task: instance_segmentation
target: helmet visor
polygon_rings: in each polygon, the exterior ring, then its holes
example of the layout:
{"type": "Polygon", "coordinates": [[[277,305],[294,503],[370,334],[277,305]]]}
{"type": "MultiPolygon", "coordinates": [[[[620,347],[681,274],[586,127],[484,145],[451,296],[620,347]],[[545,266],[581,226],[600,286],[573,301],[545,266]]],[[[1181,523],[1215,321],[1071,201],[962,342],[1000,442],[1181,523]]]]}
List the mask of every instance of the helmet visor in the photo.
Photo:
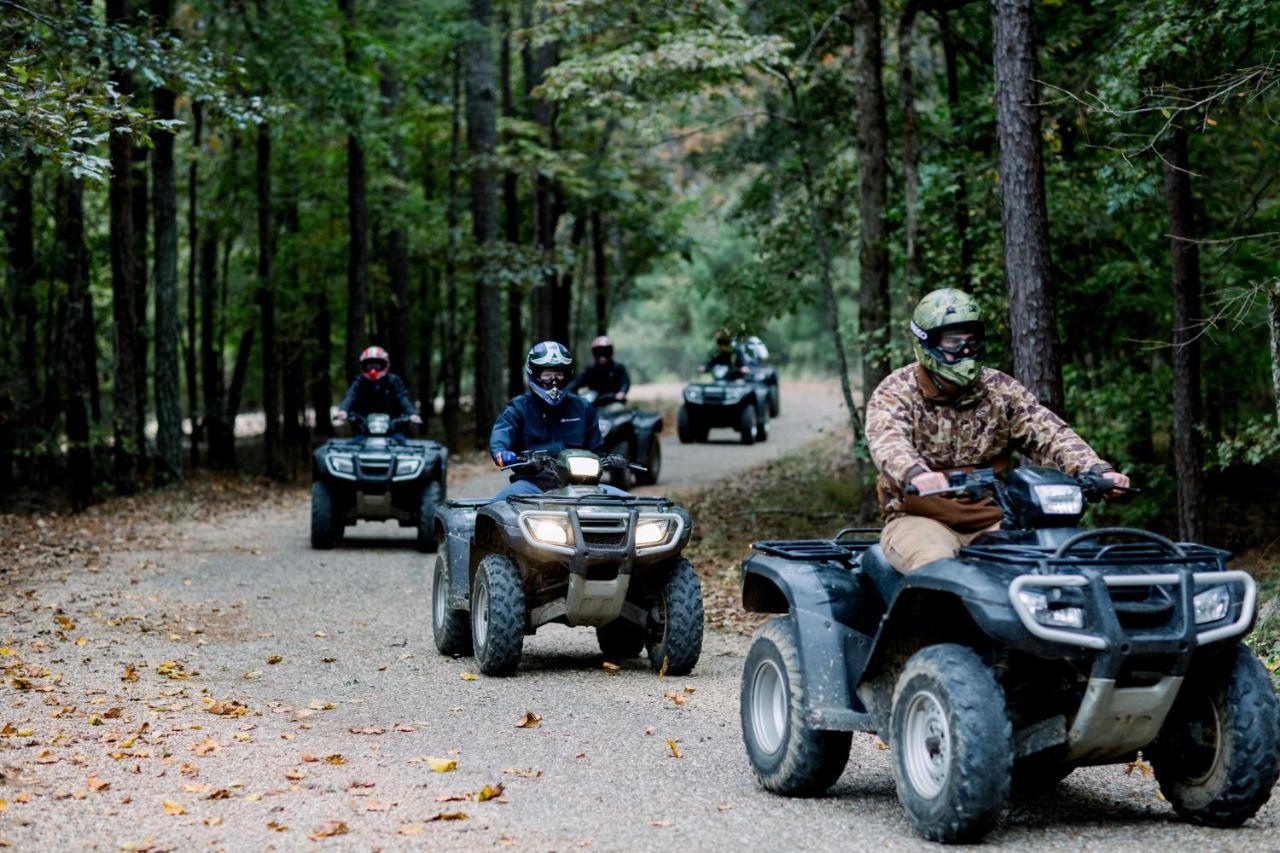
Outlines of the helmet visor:
{"type": "Polygon", "coordinates": [[[553,388],[563,389],[567,387],[568,383],[567,372],[560,370],[544,369],[539,371],[535,375],[535,379],[539,385],[545,388],[553,388]]]}

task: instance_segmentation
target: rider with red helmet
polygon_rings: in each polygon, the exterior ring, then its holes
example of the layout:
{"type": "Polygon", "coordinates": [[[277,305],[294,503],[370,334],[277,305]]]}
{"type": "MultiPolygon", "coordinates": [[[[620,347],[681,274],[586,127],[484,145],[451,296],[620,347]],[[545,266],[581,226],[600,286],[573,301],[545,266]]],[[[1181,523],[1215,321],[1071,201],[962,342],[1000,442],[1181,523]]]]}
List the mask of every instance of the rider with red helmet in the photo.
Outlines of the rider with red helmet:
{"type": "Polygon", "coordinates": [[[360,375],[355,378],[339,406],[334,418],[335,423],[344,423],[351,414],[367,415],[373,413],[382,413],[394,418],[407,415],[412,423],[421,424],[423,419],[416,413],[416,408],[402,379],[389,371],[390,361],[389,353],[377,345],[366,348],[360,355],[360,375]]]}
{"type": "Polygon", "coordinates": [[[594,391],[599,405],[616,401],[620,402],[625,400],[630,387],[629,375],[624,365],[613,360],[614,347],[612,341],[606,336],[602,335],[595,338],[591,343],[593,363],[581,371],[569,386],[569,390],[575,392],[584,387],[594,391]]]}

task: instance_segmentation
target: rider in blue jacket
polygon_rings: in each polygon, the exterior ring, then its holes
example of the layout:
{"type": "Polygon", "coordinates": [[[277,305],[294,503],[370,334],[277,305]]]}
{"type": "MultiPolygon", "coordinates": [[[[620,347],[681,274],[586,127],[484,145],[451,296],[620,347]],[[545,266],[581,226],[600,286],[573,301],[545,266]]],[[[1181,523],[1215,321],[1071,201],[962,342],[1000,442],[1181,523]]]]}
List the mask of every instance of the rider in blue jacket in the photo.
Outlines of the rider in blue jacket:
{"type": "MultiPolygon", "coordinates": [[[[529,391],[514,398],[498,418],[491,432],[489,447],[492,458],[501,469],[517,463],[520,453],[537,450],[555,453],[566,448],[581,448],[603,455],[604,449],[596,409],[582,398],[566,390],[572,374],[573,358],[566,346],[553,341],[544,341],[535,345],[526,357],[525,370],[529,391]]],[[[511,483],[498,494],[495,500],[502,500],[513,495],[540,493],[557,487],[558,483],[553,473],[517,470],[511,473],[511,483]]],[[[618,494],[623,493],[608,486],[604,488],[618,494]]]]}

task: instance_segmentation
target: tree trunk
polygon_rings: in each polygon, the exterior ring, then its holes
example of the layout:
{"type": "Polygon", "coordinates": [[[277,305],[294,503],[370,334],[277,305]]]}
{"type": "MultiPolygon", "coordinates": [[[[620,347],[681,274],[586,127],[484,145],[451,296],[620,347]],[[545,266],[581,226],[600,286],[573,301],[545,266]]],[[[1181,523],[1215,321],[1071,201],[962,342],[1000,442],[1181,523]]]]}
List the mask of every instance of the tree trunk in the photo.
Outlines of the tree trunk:
{"type": "Polygon", "coordinates": [[[274,263],[274,238],[271,204],[271,132],[269,123],[264,122],[258,126],[256,152],[256,202],[258,255],[257,268],[258,288],[257,299],[260,309],[262,344],[262,389],[265,426],[264,431],[264,462],[267,476],[276,480],[284,480],[284,468],[280,455],[280,397],[279,384],[280,366],[278,361],[275,307],[274,263]]]}
{"type": "Polygon", "coordinates": [[[327,291],[322,287],[315,296],[317,304],[312,323],[312,330],[315,346],[310,366],[310,398],[315,420],[315,434],[319,437],[330,437],[335,434],[330,417],[330,412],[333,404],[331,374],[332,358],[332,318],[327,291]]]}
{"type": "Polygon", "coordinates": [[[476,347],[474,361],[474,412],[478,447],[486,446],[488,432],[503,404],[503,354],[500,335],[501,303],[491,245],[498,237],[498,199],[493,160],[496,144],[496,107],[494,70],[490,39],[491,0],[471,0],[470,7],[475,33],[467,47],[466,93],[465,97],[468,152],[472,162],[471,195],[473,235],[480,258],[480,270],[474,281],[474,338],[476,347]]]}
{"type": "MultiPolygon", "coordinates": [[[[387,201],[390,223],[386,237],[386,253],[387,275],[391,293],[391,303],[388,324],[392,364],[409,388],[414,387],[411,331],[413,308],[409,284],[409,248],[401,207],[408,181],[404,164],[404,153],[400,135],[392,134],[389,147],[391,160],[390,169],[393,179],[387,201]]],[[[401,85],[392,67],[383,68],[380,84],[386,118],[392,123],[401,95],[401,85]]]]}
{"type": "Polygon", "coordinates": [[[889,273],[885,211],[887,191],[887,127],[882,77],[882,58],[880,36],[880,0],[856,0],[852,17],[856,63],[858,119],[857,123],[860,239],[859,254],[859,333],[861,342],[862,392],[865,401],[889,371],[888,335],[890,318],[889,273]]]}
{"type": "Polygon", "coordinates": [[[64,403],[65,425],[68,448],[68,482],[72,507],[78,513],[92,503],[94,478],[87,389],[85,379],[85,307],[88,289],[88,264],[84,236],[83,188],[81,180],[62,174],[58,181],[57,226],[57,247],[61,277],[66,287],[64,371],[66,386],[64,403]]]}
{"type": "MultiPolygon", "coordinates": [[[[523,308],[523,283],[511,279],[507,284],[507,397],[515,397],[524,391],[523,363],[527,347],[524,337],[522,318],[523,308]]],[[[520,242],[520,211],[518,193],[518,179],[515,172],[508,170],[503,174],[502,195],[502,209],[505,238],[510,252],[515,253],[520,242]]],[[[502,35],[500,49],[500,82],[501,112],[506,118],[515,119],[511,80],[511,45],[509,12],[505,8],[501,11],[500,24],[502,35]]]]}
{"type": "Polygon", "coordinates": [[[1051,277],[1040,120],[1038,105],[1036,49],[1031,0],[992,0],[996,113],[1004,247],[1004,265],[1010,302],[1009,319],[1015,377],[1049,408],[1062,414],[1064,398],[1051,277]]]}
{"type": "MultiPolygon", "coordinates": [[[[137,331],[133,249],[134,243],[131,200],[132,156],[129,133],[123,120],[113,125],[109,146],[111,176],[109,185],[110,241],[114,341],[113,398],[113,479],[117,494],[132,494],[138,490],[138,418],[136,376],[137,331]]],[[[131,74],[123,67],[112,65],[109,74],[118,93],[127,98],[132,92],[131,74]]],[[[126,12],[126,0],[106,0],[106,20],[109,25],[123,24],[126,12]]]]}
{"type": "Polygon", "coordinates": [[[1268,308],[1268,320],[1271,355],[1271,369],[1277,428],[1280,428],[1280,280],[1273,280],[1266,292],[1268,308]]]}
{"type": "MultiPolygon", "coordinates": [[[[347,130],[347,187],[349,242],[348,259],[348,303],[345,350],[344,371],[355,369],[359,354],[364,346],[367,304],[368,254],[367,196],[365,155],[360,134],[360,116],[353,111],[346,116],[347,130]]],[[[355,0],[338,0],[338,6],[344,18],[343,45],[345,65],[348,75],[355,76],[355,55],[350,32],[356,28],[355,0]]]]}
{"type": "Polygon", "coordinates": [[[912,62],[913,34],[914,23],[919,7],[917,0],[909,0],[899,19],[897,39],[898,43],[898,94],[902,125],[903,192],[904,196],[906,243],[905,250],[905,275],[907,291],[912,298],[917,297],[923,277],[919,245],[919,190],[918,141],[914,97],[914,76],[912,62]]]}
{"type": "MultiPolygon", "coordinates": [[[[961,148],[954,155],[959,165],[954,174],[955,187],[953,217],[957,241],[959,245],[960,273],[959,286],[967,291],[971,286],[971,274],[974,258],[974,245],[969,226],[970,218],[966,172],[961,148]]],[[[945,11],[938,13],[941,31],[948,101],[949,118],[952,141],[959,141],[961,134],[961,96],[958,75],[956,36],[952,29],[950,17],[945,11]]]]}
{"type": "Polygon", "coordinates": [[[227,389],[226,409],[227,417],[226,429],[224,435],[225,447],[223,451],[228,462],[228,467],[233,469],[237,466],[235,436],[235,427],[242,398],[243,390],[247,376],[255,333],[255,328],[251,324],[242,332],[230,383],[227,389]]]}
{"type": "Polygon", "coordinates": [[[197,298],[196,275],[198,263],[199,229],[197,215],[197,187],[199,154],[201,150],[202,110],[199,101],[192,101],[193,149],[196,155],[191,158],[188,170],[187,201],[188,256],[185,372],[186,376],[188,416],[190,420],[191,440],[191,464],[193,472],[199,466],[201,430],[198,425],[198,407],[197,352],[199,346],[197,334],[197,298]]]}
{"type": "Polygon", "coordinates": [[[132,254],[134,274],[135,370],[134,386],[136,395],[138,460],[140,469],[145,472],[149,463],[148,445],[146,441],[148,368],[148,302],[149,214],[149,150],[141,145],[135,145],[131,150],[132,163],[131,196],[133,245],[132,254]]]}
{"type": "Polygon", "coordinates": [[[1172,127],[1172,136],[1164,155],[1164,176],[1166,203],[1169,220],[1173,307],[1172,352],[1173,382],[1173,444],[1178,491],[1179,537],[1185,541],[1202,541],[1204,532],[1203,450],[1199,430],[1201,422],[1201,367],[1199,334],[1201,285],[1198,248],[1196,241],[1194,204],[1191,191],[1187,131],[1180,122],[1172,127]]]}
{"type": "Polygon", "coordinates": [[[594,275],[595,335],[606,335],[608,326],[608,268],[606,248],[606,238],[601,214],[598,209],[593,209],[591,213],[592,250],[594,275]]]}
{"type": "Polygon", "coordinates": [[[458,447],[460,428],[460,384],[463,343],[460,327],[456,276],[458,215],[458,174],[461,167],[460,161],[461,59],[455,50],[453,65],[451,136],[446,192],[445,302],[444,325],[444,352],[442,370],[444,393],[442,417],[448,447],[458,447]]]}
{"type": "Polygon", "coordinates": [[[11,188],[11,204],[6,207],[5,225],[8,260],[13,273],[12,299],[15,327],[10,344],[14,351],[10,362],[17,366],[23,385],[26,401],[30,406],[39,399],[38,374],[39,355],[38,334],[38,306],[36,300],[36,285],[39,275],[35,257],[34,236],[35,213],[34,208],[33,175],[36,164],[31,161],[14,176],[11,188]]]}
{"type": "Polygon", "coordinates": [[[215,322],[217,311],[217,278],[218,240],[210,223],[206,222],[201,234],[200,255],[200,273],[201,383],[203,394],[203,430],[208,449],[207,460],[210,468],[220,470],[229,468],[232,463],[227,454],[227,427],[223,409],[224,387],[215,322]]]}
{"type": "Polygon", "coordinates": [[[574,338],[571,325],[573,301],[573,283],[577,270],[574,266],[586,258],[579,258],[579,251],[586,238],[589,215],[585,213],[575,216],[571,227],[568,249],[566,256],[574,259],[574,263],[567,263],[561,271],[553,291],[553,311],[551,333],[551,339],[564,343],[567,347],[574,338]]]}
{"type": "MultiPolygon", "coordinates": [[[[176,180],[174,157],[174,133],[169,130],[158,130],[152,133],[153,148],[155,324],[155,399],[157,419],[157,479],[179,481],[183,476],[182,413],[179,383],[179,356],[180,334],[177,256],[178,252],[177,233],[176,180]]],[[[175,114],[175,97],[172,89],[160,88],[153,93],[157,119],[172,120],[175,114]]],[[[173,13],[173,0],[152,0],[150,11],[160,27],[167,30],[173,13]]]]}
{"type": "Polygon", "coordinates": [[[432,353],[435,323],[438,308],[435,281],[437,273],[434,267],[429,269],[424,264],[419,276],[417,338],[418,342],[418,358],[416,374],[420,404],[420,414],[423,419],[423,433],[425,433],[434,413],[434,388],[432,382],[432,353]]]}
{"type": "MultiPolygon", "coordinates": [[[[533,197],[533,215],[534,241],[542,271],[533,284],[528,297],[530,343],[554,338],[556,334],[556,297],[559,277],[554,263],[556,231],[561,209],[554,202],[554,185],[550,178],[540,173],[534,178],[533,197]]],[[[525,94],[533,121],[541,128],[544,145],[554,151],[558,142],[555,130],[555,106],[544,99],[533,97],[533,89],[542,83],[546,72],[555,64],[558,48],[553,42],[535,48],[526,46],[522,52],[525,94]]],[[[531,4],[524,4],[522,25],[528,30],[532,22],[531,4]]],[[[567,316],[558,322],[566,325],[567,316]]]]}

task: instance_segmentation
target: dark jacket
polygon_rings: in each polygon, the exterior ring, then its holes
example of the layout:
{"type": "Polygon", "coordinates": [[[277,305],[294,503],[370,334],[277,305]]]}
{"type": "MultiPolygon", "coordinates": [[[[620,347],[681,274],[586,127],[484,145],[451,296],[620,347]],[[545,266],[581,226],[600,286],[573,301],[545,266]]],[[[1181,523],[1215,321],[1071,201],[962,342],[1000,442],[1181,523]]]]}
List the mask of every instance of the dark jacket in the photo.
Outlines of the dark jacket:
{"type": "Polygon", "coordinates": [[[361,375],[354,380],[339,406],[340,410],[365,416],[375,413],[384,413],[393,418],[416,414],[416,409],[405,384],[399,376],[393,373],[389,373],[377,381],[372,381],[361,375]]]}
{"type": "Polygon", "coordinates": [[[623,364],[612,361],[606,365],[593,364],[582,370],[569,386],[569,390],[575,392],[584,387],[596,392],[599,396],[611,398],[618,393],[629,393],[630,383],[628,372],[623,364]]]}
{"type": "Polygon", "coordinates": [[[717,365],[725,365],[731,368],[731,378],[735,378],[748,363],[740,347],[734,346],[728,351],[723,351],[718,348],[712,351],[704,366],[704,370],[709,371],[717,365]]]}
{"type": "MultiPolygon", "coordinates": [[[[597,412],[585,399],[568,392],[563,403],[555,407],[547,405],[529,391],[514,398],[500,415],[492,428],[489,446],[491,458],[501,451],[524,452],[534,450],[557,452],[566,448],[586,449],[599,454],[604,452],[597,412]]],[[[555,476],[548,472],[535,473],[520,471],[511,474],[512,480],[531,479],[544,488],[554,488],[556,484],[555,476]]]]}

